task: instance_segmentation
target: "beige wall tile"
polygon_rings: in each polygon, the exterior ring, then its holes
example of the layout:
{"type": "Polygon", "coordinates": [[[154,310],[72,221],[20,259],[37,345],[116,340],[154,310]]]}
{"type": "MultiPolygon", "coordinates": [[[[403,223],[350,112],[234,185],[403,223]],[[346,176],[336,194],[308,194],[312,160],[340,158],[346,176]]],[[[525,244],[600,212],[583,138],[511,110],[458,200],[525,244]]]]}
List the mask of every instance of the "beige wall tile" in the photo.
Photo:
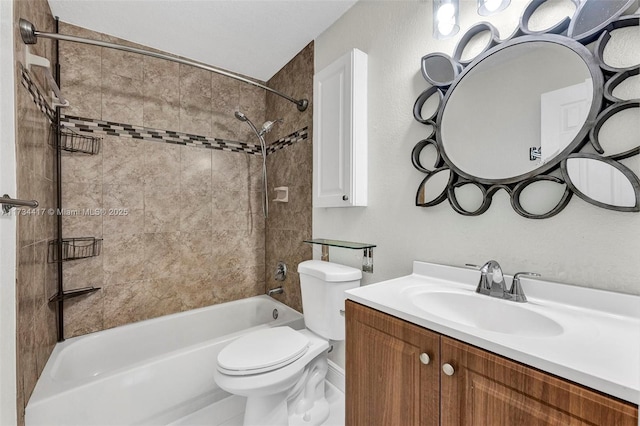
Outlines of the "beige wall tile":
{"type": "Polygon", "coordinates": [[[211,98],[212,77],[210,72],[186,65],[180,64],[180,93],[181,97],[195,96],[200,97],[211,98]]]}
{"type": "Polygon", "coordinates": [[[64,302],[64,320],[65,338],[70,338],[76,336],[90,333],[104,329],[103,313],[104,309],[103,298],[104,300],[104,288],[94,293],[70,299],[64,302]]]}
{"type": "Polygon", "coordinates": [[[46,303],[40,306],[35,318],[34,325],[36,364],[39,376],[44,368],[51,352],[56,342],[56,313],[54,305],[46,303]]]}
{"type": "Polygon", "coordinates": [[[143,57],[144,56],[128,52],[107,48],[102,48],[102,73],[105,75],[116,75],[139,81],[143,79],[143,57]]]}
{"type": "Polygon", "coordinates": [[[137,234],[131,235],[123,234],[119,235],[113,234],[104,236],[102,257],[103,259],[104,285],[108,285],[128,282],[142,280],[146,278],[145,271],[145,238],[144,234],[137,234]]]}
{"type": "Polygon", "coordinates": [[[103,207],[107,209],[113,209],[126,208],[132,210],[144,209],[144,186],[141,184],[105,184],[103,187],[103,207]]]}
{"type": "MultiPolygon", "coordinates": [[[[128,235],[143,234],[145,231],[145,222],[144,209],[129,209],[125,214],[109,215],[109,214],[103,217],[103,231],[105,236],[112,235],[128,235]]],[[[120,254],[125,256],[125,253],[120,254]]]]}
{"type": "Polygon", "coordinates": [[[157,189],[167,187],[174,189],[179,189],[180,183],[180,171],[181,173],[180,158],[181,146],[173,144],[146,142],[142,143],[144,154],[144,171],[146,189],[153,188],[157,189]]]}
{"type": "Polygon", "coordinates": [[[264,283],[262,279],[264,275],[264,267],[260,266],[248,267],[240,265],[230,269],[220,270],[214,274],[213,279],[216,284],[216,288],[214,292],[216,303],[222,303],[243,298],[264,294],[264,283]]]}
{"type": "Polygon", "coordinates": [[[144,200],[145,205],[144,212],[144,228],[146,233],[173,232],[180,230],[180,224],[182,207],[179,202],[180,198],[180,193],[179,188],[162,188],[150,187],[145,189],[144,200]]]}
{"type": "Polygon", "coordinates": [[[143,185],[145,181],[145,143],[141,141],[126,138],[112,137],[104,137],[102,148],[103,154],[103,184],[143,185]]]}
{"type": "MultiPolygon", "coordinates": [[[[64,286],[65,290],[94,286],[95,287],[102,287],[104,279],[103,266],[104,258],[102,255],[94,257],[64,262],[63,273],[64,286]]],[[[105,251],[103,246],[102,251],[105,251]]]]}
{"type": "Polygon", "coordinates": [[[65,184],[65,189],[62,194],[62,205],[67,209],[97,209],[102,207],[102,185],[95,183],[83,183],[69,182],[65,184]]]}
{"type": "Polygon", "coordinates": [[[175,291],[171,285],[173,281],[153,280],[145,280],[113,285],[105,286],[104,309],[104,327],[108,328],[156,317],[181,310],[181,303],[175,291]]]}
{"type": "Polygon", "coordinates": [[[180,182],[182,193],[202,196],[207,195],[211,192],[212,178],[212,149],[188,147],[180,147],[180,169],[181,167],[180,182]]]}
{"type": "MultiPolygon", "coordinates": [[[[63,238],[80,237],[102,237],[103,233],[103,216],[72,216],[64,214],[62,218],[63,230],[63,238]]],[[[67,212],[64,207],[62,213],[66,213],[67,212]]]]}
{"type": "Polygon", "coordinates": [[[261,170],[253,170],[254,158],[260,158],[254,155],[215,150],[212,150],[212,186],[214,191],[223,190],[246,190],[252,187],[251,182],[255,180],[252,174],[256,172],[260,175],[258,176],[261,180],[261,170]]]}
{"type": "Polygon", "coordinates": [[[213,266],[214,269],[223,270],[232,268],[238,265],[253,266],[258,266],[264,264],[264,240],[262,232],[252,232],[241,230],[225,230],[223,231],[214,231],[212,236],[213,266]]]}
{"type": "Polygon", "coordinates": [[[35,264],[35,256],[34,245],[18,248],[16,284],[17,317],[22,319],[22,323],[32,323],[36,309],[35,302],[35,288],[34,284],[35,264]]]}
{"type": "Polygon", "coordinates": [[[33,324],[33,320],[27,325],[21,326],[17,331],[17,338],[20,343],[17,358],[17,363],[18,371],[21,373],[23,384],[24,399],[25,403],[29,400],[35,386],[38,377],[36,351],[35,336],[33,324]]]}
{"type": "Polygon", "coordinates": [[[151,233],[145,234],[145,276],[151,279],[166,278],[178,278],[182,272],[180,251],[181,253],[181,240],[179,232],[170,232],[166,233],[151,233]]]}
{"type": "Polygon", "coordinates": [[[143,126],[143,113],[144,97],[142,80],[138,80],[114,74],[103,74],[102,81],[102,120],[143,126]]]}
{"type": "MultiPolygon", "coordinates": [[[[71,105],[65,109],[65,114],[93,118],[98,118],[102,116],[102,102],[101,91],[95,88],[101,87],[102,61],[102,49],[94,46],[72,43],[60,43],[61,90],[71,105]]],[[[65,26],[64,33],[69,35],[68,28],[72,26],[65,26]]]]}
{"type": "Polygon", "coordinates": [[[180,291],[179,295],[182,305],[181,310],[186,310],[199,308],[211,305],[215,303],[215,298],[214,293],[216,285],[210,277],[203,279],[197,279],[185,278],[179,283],[181,291],[180,291]]]}
{"type": "Polygon", "coordinates": [[[102,184],[102,179],[103,168],[102,159],[102,154],[93,155],[73,154],[64,152],[62,156],[62,166],[61,171],[63,184],[70,183],[89,183],[102,184]]]}
{"type": "Polygon", "coordinates": [[[179,230],[183,232],[212,231],[212,201],[209,194],[202,195],[182,193],[180,199],[182,200],[179,209],[180,219],[179,230]]]}
{"type": "Polygon", "coordinates": [[[310,103],[308,108],[303,112],[298,111],[294,104],[280,97],[270,93],[266,94],[266,111],[268,117],[284,118],[284,122],[268,134],[267,141],[270,143],[306,126],[311,129],[313,118],[313,104],[312,100],[313,88],[314,61],[313,56],[313,42],[311,42],[266,83],[271,87],[284,92],[297,99],[306,98],[310,103]]]}
{"type": "Polygon", "coordinates": [[[212,236],[211,231],[202,231],[200,232],[181,232],[180,254],[181,258],[182,277],[197,280],[210,280],[213,262],[212,249],[212,236]]]}
{"type": "Polygon", "coordinates": [[[212,118],[210,101],[210,97],[201,96],[194,94],[185,95],[181,93],[180,102],[180,131],[186,133],[204,136],[212,136],[212,118]]]}
{"type": "Polygon", "coordinates": [[[153,128],[169,130],[179,130],[180,106],[180,89],[179,85],[180,79],[179,68],[179,64],[166,61],[154,58],[144,57],[144,80],[143,87],[144,97],[143,116],[144,126],[153,128]]]}
{"type": "Polygon", "coordinates": [[[34,244],[34,256],[33,291],[35,307],[34,308],[36,312],[43,306],[47,305],[50,294],[46,291],[47,287],[46,283],[47,273],[46,275],[47,262],[48,244],[46,240],[34,244]]]}
{"type": "MultiPolygon", "coordinates": [[[[299,278],[296,272],[298,263],[312,258],[312,247],[301,241],[312,237],[312,143],[310,138],[306,141],[301,141],[277,151],[268,157],[267,166],[270,192],[276,186],[289,186],[289,203],[275,203],[270,199],[270,215],[266,222],[266,244],[265,283],[267,289],[283,285],[285,293],[275,297],[297,310],[302,310],[299,278]],[[278,261],[284,261],[291,272],[283,283],[275,281],[273,272],[278,261]]],[[[311,99],[313,84],[313,42],[294,58],[267,83],[271,86],[286,92],[294,97],[311,99]]],[[[284,123],[276,127],[268,136],[267,140],[271,142],[306,127],[312,135],[312,102],[307,110],[301,113],[288,102],[271,94],[266,95],[266,113],[268,117],[284,118],[284,123]]]]}

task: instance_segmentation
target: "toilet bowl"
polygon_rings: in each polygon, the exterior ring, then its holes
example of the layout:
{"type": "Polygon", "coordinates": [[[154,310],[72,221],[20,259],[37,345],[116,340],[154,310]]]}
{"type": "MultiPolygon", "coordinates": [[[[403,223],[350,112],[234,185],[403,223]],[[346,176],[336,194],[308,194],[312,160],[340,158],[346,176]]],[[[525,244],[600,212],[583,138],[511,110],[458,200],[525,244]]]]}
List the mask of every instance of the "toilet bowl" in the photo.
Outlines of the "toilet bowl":
{"type": "Polygon", "coordinates": [[[300,279],[306,330],[294,330],[289,327],[278,327],[263,329],[247,334],[230,343],[219,353],[214,378],[220,388],[230,393],[247,397],[244,420],[244,425],[320,425],[329,417],[329,406],[324,394],[324,381],[327,370],[327,354],[330,347],[330,340],[344,340],[344,319],[340,311],[344,309],[344,290],[360,286],[361,270],[332,263],[312,260],[300,263],[298,268],[300,279]]]}

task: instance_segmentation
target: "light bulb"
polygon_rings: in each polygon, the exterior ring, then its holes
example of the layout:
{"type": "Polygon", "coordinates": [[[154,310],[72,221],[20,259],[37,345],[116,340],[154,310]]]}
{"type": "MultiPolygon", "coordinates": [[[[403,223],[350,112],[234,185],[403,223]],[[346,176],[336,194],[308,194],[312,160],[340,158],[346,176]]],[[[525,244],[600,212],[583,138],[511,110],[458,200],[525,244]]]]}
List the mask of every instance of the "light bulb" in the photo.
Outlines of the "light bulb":
{"type": "Polygon", "coordinates": [[[455,23],[451,18],[448,22],[440,21],[438,22],[437,26],[439,33],[445,36],[449,35],[453,30],[455,27],[455,23]]]}
{"type": "Polygon", "coordinates": [[[454,18],[455,12],[455,6],[450,3],[443,3],[438,9],[436,16],[437,21],[440,22],[449,21],[454,18]]]}
{"type": "Polygon", "coordinates": [[[485,9],[489,12],[493,12],[497,11],[500,7],[502,3],[502,0],[484,0],[484,5],[485,9]]]}

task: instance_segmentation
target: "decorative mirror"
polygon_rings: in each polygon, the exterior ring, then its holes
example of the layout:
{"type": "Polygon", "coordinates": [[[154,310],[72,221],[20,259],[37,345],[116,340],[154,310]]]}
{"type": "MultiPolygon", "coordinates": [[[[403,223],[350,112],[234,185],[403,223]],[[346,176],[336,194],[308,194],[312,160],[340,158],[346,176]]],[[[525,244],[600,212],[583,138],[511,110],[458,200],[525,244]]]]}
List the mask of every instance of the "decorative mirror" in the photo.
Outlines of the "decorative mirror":
{"type": "Polygon", "coordinates": [[[462,37],[451,56],[444,53],[433,53],[422,57],[421,74],[431,86],[421,93],[414,104],[414,119],[430,128],[428,136],[416,144],[412,152],[412,162],[415,168],[426,175],[419,186],[416,197],[416,206],[430,207],[447,200],[456,212],[470,216],[482,214],[489,208],[494,194],[501,189],[509,193],[513,209],[523,217],[535,219],[548,218],[560,212],[575,194],[593,205],[618,211],[640,212],[640,179],[620,161],[640,153],[640,90],[631,90],[632,96],[620,97],[620,88],[640,87],[640,58],[629,54],[632,63],[612,63],[607,57],[607,46],[617,30],[639,26],[640,15],[622,16],[636,6],[636,0],[573,0],[577,7],[573,16],[542,32],[529,29],[530,18],[546,0],[534,0],[526,7],[515,33],[501,41],[496,28],[485,22],[474,25],[462,37]],[[488,33],[489,37],[479,54],[468,58],[467,48],[472,39],[488,33]],[[611,137],[603,138],[604,133],[616,133],[614,143],[611,137]],[[593,53],[585,45],[594,42],[593,53]]]}

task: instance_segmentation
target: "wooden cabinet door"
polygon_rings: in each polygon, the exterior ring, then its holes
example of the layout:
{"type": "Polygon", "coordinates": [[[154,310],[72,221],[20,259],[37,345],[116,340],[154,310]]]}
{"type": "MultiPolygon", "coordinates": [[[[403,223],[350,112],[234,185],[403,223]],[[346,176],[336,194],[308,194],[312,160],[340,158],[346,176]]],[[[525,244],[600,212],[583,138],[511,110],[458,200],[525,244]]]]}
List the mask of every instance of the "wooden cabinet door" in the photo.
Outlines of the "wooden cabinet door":
{"type": "Polygon", "coordinates": [[[346,426],[435,426],[439,424],[439,335],[409,323],[348,300],[346,306],[346,426]],[[421,353],[427,353],[431,360],[425,365],[420,359],[421,353]]]}
{"type": "Polygon", "coordinates": [[[441,341],[441,362],[450,364],[454,369],[453,375],[442,374],[441,426],[539,426],[543,425],[564,426],[581,425],[604,426],[638,426],[638,411],[636,406],[606,396],[602,394],[455,340],[442,336],[441,341]]]}

